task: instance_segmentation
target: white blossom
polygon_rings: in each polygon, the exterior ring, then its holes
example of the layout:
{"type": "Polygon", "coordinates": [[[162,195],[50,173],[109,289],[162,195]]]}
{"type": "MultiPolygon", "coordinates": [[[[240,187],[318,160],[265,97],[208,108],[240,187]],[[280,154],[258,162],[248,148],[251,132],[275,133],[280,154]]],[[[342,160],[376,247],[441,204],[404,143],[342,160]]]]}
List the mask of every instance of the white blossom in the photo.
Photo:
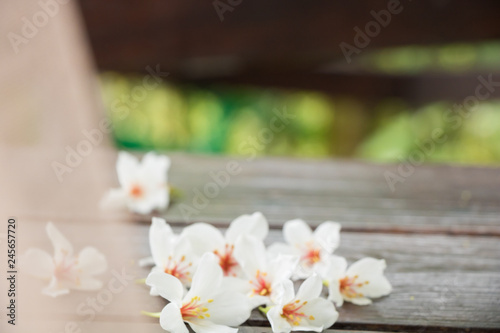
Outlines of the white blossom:
{"type": "Polygon", "coordinates": [[[162,210],[168,206],[170,198],[169,189],[167,181],[167,173],[171,163],[169,157],[162,155],[157,155],[151,152],[146,154],[140,163],[137,158],[130,154],[122,151],[119,154],[116,166],[120,188],[110,190],[105,196],[101,202],[101,207],[118,207],[127,206],[131,211],[142,214],[147,214],[156,209],[162,210]]]}
{"type": "Polygon", "coordinates": [[[295,219],[285,223],[283,229],[283,235],[286,243],[275,243],[269,247],[269,252],[273,254],[286,254],[300,256],[300,262],[295,274],[295,279],[303,279],[310,276],[314,273],[322,266],[326,264],[329,257],[339,245],[341,227],[339,223],[328,221],[319,225],[314,232],[311,229],[303,220],[295,219]]]}
{"type": "Polygon", "coordinates": [[[342,306],[343,302],[346,301],[359,305],[367,305],[372,303],[371,298],[376,298],[387,295],[391,292],[392,288],[390,283],[384,275],[384,270],[386,266],[385,260],[380,260],[372,258],[364,258],[354,263],[348,268],[345,258],[336,256],[332,256],[327,267],[322,273],[323,279],[327,282],[329,293],[329,299],[334,302],[337,306],[342,306]]]}
{"type": "Polygon", "coordinates": [[[313,275],[304,281],[295,296],[293,281],[287,279],[277,286],[277,291],[272,299],[274,304],[267,313],[267,317],[271,324],[272,329],[274,333],[288,333],[292,331],[311,331],[320,332],[332,326],[339,316],[331,302],[325,299],[320,297],[322,289],[322,281],[317,275],[313,275]]]}
{"type": "Polygon", "coordinates": [[[251,309],[245,296],[226,288],[223,283],[223,274],[216,257],[213,253],[206,253],[200,260],[199,264],[194,276],[190,290],[185,295],[181,281],[174,276],[159,272],[150,273],[145,283],[155,288],[161,296],[170,301],[163,309],[159,317],[161,327],[172,333],[189,333],[186,323],[197,333],[219,332],[224,333],[237,333],[237,328],[230,327],[240,325],[249,318],[251,309]]]}
{"type": "Polygon", "coordinates": [[[212,252],[218,257],[220,266],[223,270],[225,276],[232,277],[241,277],[241,268],[234,254],[238,245],[237,241],[241,235],[251,235],[262,241],[267,236],[269,228],[267,220],[259,211],[251,215],[242,215],[232,221],[224,236],[220,230],[209,224],[205,223],[196,223],[185,228],[181,234],[189,239],[196,254],[201,255],[207,252],[212,252]]]}
{"type": "Polygon", "coordinates": [[[276,286],[291,277],[296,268],[299,258],[295,256],[286,255],[268,256],[264,245],[262,241],[252,236],[243,235],[238,239],[235,254],[236,258],[240,264],[244,273],[243,283],[240,290],[248,295],[252,304],[255,306],[261,304],[268,304],[275,291],[276,286]]]}
{"type": "Polygon", "coordinates": [[[48,280],[49,284],[42,292],[47,295],[54,297],[69,293],[70,289],[79,290],[96,290],[102,288],[102,282],[94,277],[104,272],[108,266],[105,257],[96,249],[92,247],[86,247],[79,252],[78,256],[74,256],[72,245],[50,221],[46,227],[47,234],[51,241],[54,249],[54,254],[53,256],[42,250],[35,248],[28,249],[21,260],[23,271],[33,276],[43,279],[48,280]]]}

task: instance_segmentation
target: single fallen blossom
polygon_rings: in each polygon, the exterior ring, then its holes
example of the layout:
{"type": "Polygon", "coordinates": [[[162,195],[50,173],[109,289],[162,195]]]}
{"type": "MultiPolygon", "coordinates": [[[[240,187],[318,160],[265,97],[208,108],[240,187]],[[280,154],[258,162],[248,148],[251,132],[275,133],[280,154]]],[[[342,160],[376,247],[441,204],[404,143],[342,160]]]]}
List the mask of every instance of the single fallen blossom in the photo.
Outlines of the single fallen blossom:
{"type": "Polygon", "coordinates": [[[333,256],[329,259],[329,263],[321,274],[325,282],[328,287],[329,295],[328,299],[334,302],[338,307],[342,306],[343,302],[347,301],[357,305],[367,305],[372,303],[371,298],[377,298],[387,295],[391,292],[392,288],[390,283],[384,275],[384,270],[386,267],[386,263],[384,259],[365,258],[361,259],[354,263],[348,268],[345,258],[333,256]]]}
{"type": "Polygon", "coordinates": [[[105,257],[96,249],[92,247],[86,247],[80,251],[76,258],[73,254],[73,248],[71,244],[50,221],[46,227],[47,234],[51,241],[54,249],[54,253],[53,257],[45,251],[35,248],[28,249],[21,260],[23,271],[33,276],[50,281],[48,286],[42,290],[42,293],[54,297],[69,293],[70,289],[79,290],[96,290],[102,288],[102,282],[93,277],[104,272],[108,266],[105,257]]]}
{"type": "MultiPolygon", "coordinates": [[[[190,286],[198,257],[193,254],[190,241],[185,237],[175,235],[170,227],[163,218],[153,217],[151,226],[149,232],[149,240],[152,257],[155,265],[150,272],[162,272],[176,277],[182,284],[186,288],[190,286]]],[[[154,287],[151,287],[151,295],[157,296],[158,294],[154,287]]]]}
{"type": "Polygon", "coordinates": [[[320,297],[323,285],[320,277],[315,274],[303,282],[295,296],[293,281],[289,280],[284,281],[276,287],[276,292],[272,299],[274,304],[262,311],[267,312],[267,317],[274,333],[288,333],[292,331],[311,331],[320,332],[332,326],[338,318],[338,313],[333,305],[330,301],[320,297]]]}
{"type": "Polygon", "coordinates": [[[121,187],[116,189],[111,189],[105,196],[101,202],[101,206],[107,208],[120,207],[127,206],[131,211],[142,214],[148,214],[155,209],[163,210],[168,206],[170,198],[169,187],[167,181],[167,173],[171,163],[169,157],[162,155],[157,155],[152,152],[145,154],[141,162],[137,158],[130,154],[122,151],[119,154],[116,166],[118,178],[121,187]]]}
{"type": "Polygon", "coordinates": [[[319,267],[326,264],[329,257],[339,245],[341,227],[339,223],[328,221],[319,225],[314,232],[311,229],[302,219],[295,219],[285,223],[283,227],[283,235],[286,243],[275,243],[269,247],[269,252],[273,254],[283,254],[296,255],[300,257],[300,261],[295,274],[295,279],[303,279],[308,277],[317,271],[319,267]]]}
{"type": "Polygon", "coordinates": [[[223,283],[223,272],[218,264],[218,260],[213,253],[206,253],[200,260],[199,264],[194,276],[190,290],[184,295],[182,283],[174,276],[158,272],[151,273],[146,280],[146,284],[156,289],[162,297],[170,301],[159,314],[145,313],[155,317],[159,317],[161,327],[172,333],[189,333],[186,323],[197,333],[219,332],[224,333],[236,333],[238,329],[229,326],[238,326],[249,318],[251,309],[245,296],[226,288],[223,283]]]}
{"type": "Polygon", "coordinates": [[[242,235],[251,235],[262,241],[267,236],[269,227],[266,219],[261,212],[256,212],[251,215],[242,215],[232,221],[224,236],[220,230],[209,224],[205,223],[196,223],[184,229],[181,235],[190,239],[193,249],[197,255],[201,255],[207,252],[213,252],[219,259],[219,263],[226,277],[240,277],[242,272],[239,264],[234,255],[238,238],[242,235]]]}
{"type": "MultiPolygon", "coordinates": [[[[295,256],[285,255],[269,256],[262,241],[252,236],[243,235],[238,240],[235,249],[235,257],[240,264],[245,274],[244,282],[239,289],[249,297],[250,301],[253,306],[270,303],[270,299],[273,295],[275,291],[275,287],[285,280],[289,280],[296,268],[299,258],[295,256]]],[[[231,288],[237,288],[236,284],[232,283],[231,288]]]]}

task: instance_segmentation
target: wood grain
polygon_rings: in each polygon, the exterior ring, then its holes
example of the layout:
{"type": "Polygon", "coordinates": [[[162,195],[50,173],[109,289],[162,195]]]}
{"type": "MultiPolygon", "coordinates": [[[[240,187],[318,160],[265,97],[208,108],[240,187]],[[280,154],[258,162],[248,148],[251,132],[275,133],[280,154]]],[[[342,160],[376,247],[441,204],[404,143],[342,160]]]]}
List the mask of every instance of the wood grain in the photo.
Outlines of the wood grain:
{"type": "MultiPolygon", "coordinates": [[[[446,331],[451,332],[463,331],[482,332],[500,328],[500,243],[496,237],[391,234],[344,232],[337,253],[344,256],[351,262],[366,256],[386,259],[388,266],[386,272],[395,290],[388,296],[375,301],[372,306],[362,307],[346,304],[339,309],[340,318],[333,328],[359,330],[418,331],[423,328],[428,332],[446,331]]],[[[76,248],[86,245],[92,245],[103,250],[109,257],[111,270],[119,271],[123,269],[137,279],[146,277],[148,269],[137,267],[137,260],[149,255],[147,240],[148,226],[133,224],[112,225],[106,224],[95,228],[91,235],[84,223],[67,224],[64,230],[68,237],[74,240],[76,248]]],[[[95,321],[104,322],[136,322],[155,323],[155,319],[140,315],[141,310],[160,311],[166,302],[160,298],[149,296],[147,286],[131,283],[120,293],[115,295],[112,301],[97,314],[95,321]]],[[[52,316],[54,312],[61,316],[81,322],[82,318],[75,310],[89,297],[98,297],[98,293],[76,293],[69,297],[54,300],[42,298],[46,306],[29,315],[39,319],[52,316]]],[[[38,299],[37,292],[41,286],[27,276],[21,282],[34,301],[38,299]]],[[[247,323],[251,326],[267,326],[266,321],[259,312],[255,312],[247,323]]],[[[272,230],[267,239],[268,243],[283,239],[280,231],[272,230]]],[[[49,249],[48,241],[43,238],[32,241],[29,245],[49,249]]],[[[33,225],[33,233],[42,227],[38,222],[25,222],[33,225]]],[[[102,278],[106,281],[112,278],[113,274],[107,274],[102,278]]]]}
{"type": "Polygon", "coordinates": [[[327,220],[340,221],[346,230],[365,230],[397,232],[428,232],[478,234],[500,234],[500,169],[447,166],[426,166],[416,167],[414,173],[396,186],[393,193],[384,178],[384,172],[398,172],[398,165],[379,165],[360,162],[334,161],[304,161],[280,158],[254,159],[250,161],[243,159],[237,160],[242,170],[240,174],[231,177],[229,185],[220,189],[219,195],[208,200],[208,205],[187,219],[181,210],[182,203],[194,208],[195,190],[203,192],[206,184],[214,182],[209,173],[223,171],[229,162],[230,158],[213,158],[198,156],[174,155],[169,181],[184,192],[184,197],[178,201],[166,212],[165,217],[174,224],[189,221],[206,221],[223,226],[240,214],[261,210],[275,228],[281,226],[286,220],[299,217],[314,225],[327,220]]]}
{"type": "MultiPolygon", "coordinates": [[[[255,211],[263,211],[273,228],[278,228],[289,219],[302,218],[313,226],[327,220],[342,222],[344,230],[401,233],[428,233],[486,235],[500,235],[500,168],[490,168],[428,165],[416,167],[414,173],[396,186],[393,193],[383,177],[385,172],[398,172],[398,165],[379,165],[356,161],[322,160],[302,160],[286,158],[256,158],[249,161],[243,158],[213,157],[182,154],[170,154],[173,161],[168,181],[183,192],[183,197],[174,201],[164,215],[171,224],[184,225],[189,222],[204,221],[223,227],[237,216],[255,211]],[[200,200],[197,190],[203,194],[206,184],[215,184],[211,174],[224,171],[230,161],[236,161],[241,168],[241,173],[230,177],[227,187],[219,187],[218,196],[207,198],[204,207],[195,206],[193,199],[200,200]],[[185,206],[196,210],[192,215],[184,214],[185,206]]],[[[110,150],[96,148],[84,165],[68,176],[69,180],[54,187],[60,189],[60,200],[64,205],[51,205],[51,209],[28,205],[19,206],[19,214],[34,220],[46,221],[50,219],[77,221],[100,218],[117,221],[129,218],[149,224],[150,216],[131,215],[123,211],[97,211],[98,203],[105,191],[102,185],[95,185],[100,189],[80,203],[65,194],[65,189],[80,187],[84,188],[89,181],[85,174],[92,173],[92,183],[118,186],[115,172],[100,172],[114,169],[116,153],[110,150]],[[91,168],[89,162],[98,160],[102,165],[102,169],[91,168]]],[[[12,163],[3,166],[12,172],[21,165],[29,164],[34,155],[22,155],[12,163]]],[[[35,181],[48,189],[51,169],[46,167],[48,175],[35,181]]],[[[31,202],[39,206],[39,192],[33,192],[31,202]]],[[[21,196],[14,202],[18,207],[21,196]]]]}

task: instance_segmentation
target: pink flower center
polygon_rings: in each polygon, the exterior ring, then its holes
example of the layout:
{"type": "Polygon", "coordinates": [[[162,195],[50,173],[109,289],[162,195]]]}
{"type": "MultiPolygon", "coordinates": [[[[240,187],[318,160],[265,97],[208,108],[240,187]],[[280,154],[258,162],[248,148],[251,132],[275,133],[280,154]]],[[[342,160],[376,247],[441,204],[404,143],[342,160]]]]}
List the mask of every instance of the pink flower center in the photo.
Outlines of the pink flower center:
{"type": "Polygon", "coordinates": [[[307,251],[306,249],[306,253],[302,258],[302,260],[306,262],[307,264],[311,266],[320,261],[321,257],[320,253],[320,249],[312,248],[313,247],[308,247],[307,251]]]}
{"type": "Polygon", "coordinates": [[[363,297],[364,295],[363,294],[356,291],[356,288],[362,287],[364,285],[369,284],[369,281],[360,282],[356,282],[359,276],[355,275],[354,277],[349,277],[347,276],[339,280],[340,290],[341,293],[345,296],[349,298],[363,297]]]}
{"type": "Polygon", "coordinates": [[[185,261],[185,256],[182,256],[181,260],[179,261],[174,260],[173,261],[172,256],[170,256],[166,265],[165,264],[164,272],[173,276],[177,278],[182,282],[191,281],[190,274],[189,270],[192,265],[191,261],[189,263],[185,261]]]}
{"type": "Polygon", "coordinates": [[[136,199],[143,197],[144,193],[144,191],[142,187],[139,185],[135,184],[130,188],[129,192],[130,196],[136,199]]]}
{"type": "MultiPolygon", "coordinates": [[[[200,319],[205,319],[210,317],[210,314],[208,312],[209,309],[202,304],[199,296],[195,296],[187,303],[183,304],[180,310],[183,319],[186,320],[197,318],[200,319]]],[[[210,298],[207,302],[208,303],[214,302],[210,298]]]]}
{"type": "Polygon", "coordinates": [[[54,275],[57,280],[62,281],[62,280],[71,281],[79,285],[79,279],[75,269],[77,263],[76,259],[66,257],[60,262],[55,264],[54,275]]]}
{"type": "Polygon", "coordinates": [[[301,310],[307,303],[307,301],[301,302],[300,300],[296,300],[294,303],[290,303],[286,305],[283,307],[281,316],[286,319],[289,323],[295,326],[298,326],[303,318],[309,318],[307,319],[312,320],[316,319],[312,315],[308,316],[303,312],[301,312],[301,310]]]}
{"type": "Polygon", "coordinates": [[[228,275],[236,276],[236,273],[233,272],[233,269],[238,266],[238,262],[236,260],[233,255],[234,247],[234,245],[225,244],[224,252],[220,253],[218,250],[214,250],[214,254],[218,256],[219,258],[219,264],[223,271],[225,276],[230,276],[228,275]]]}
{"type": "Polygon", "coordinates": [[[267,273],[265,272],[260,272],[260,270],[257,270],[256,274],[255,279],[249,280],[253,287],[252,290],[252,295],[257,294],[263,296],[269,296],[271,293],[271,287],[270,283],[266,280],[267,273]]]}

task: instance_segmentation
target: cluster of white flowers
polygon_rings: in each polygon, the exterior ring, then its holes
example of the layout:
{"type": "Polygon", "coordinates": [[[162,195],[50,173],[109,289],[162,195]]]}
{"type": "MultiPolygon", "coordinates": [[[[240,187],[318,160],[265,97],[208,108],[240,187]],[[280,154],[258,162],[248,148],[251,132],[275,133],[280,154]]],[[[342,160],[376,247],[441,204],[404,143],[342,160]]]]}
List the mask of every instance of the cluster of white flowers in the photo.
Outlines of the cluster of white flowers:
{"type": "MultiPolygon", "coordinates": [[[[266,315],[274,332],[309,331],[320,332],[332,326],[339,316],[335,306],[339,307],[346,301],[359,305],[371,304],[371,299],[391,293],[391,285],[384,275],[385,261],[366,257],[347,267],[347,260],[333,254],[340,242],[340,224],[329,221],[323,223],[313,232],[306,222],[298,219],[286,222],[283,228],[284,242],[274,243],[267,248],[263,243],[270,229],[266,219],[260,212],[249,215],[242,215],[234,220],[224,234],[212,225],[204,223],[195,223],[184,228],[180,234],[176,234],[163,218],[154,217],[149,231],[150,257],[142,260],[140,264],[153,266],[146,280],[151,295],[160,295],[170,302],[158,313],[144,313],[159,318],[162,328],[172,333],[188,333],[187,323],[196,333],[235,333],[238,326],[247,321],[253,309],[257,308],[266,315]],[[323,285],[328,287],[328,298],[322,297],[323,285]],[[302,281],[296,292],[295,285],[296,281],[302,281]]],[[[103,255],[92,247],[86,247],[75,257],[70,242],[49,222],[46,229],[54,248],[54,257],[39,249],[29,249],[23,260],[27,272],[51,282],[42,292],[53,297],[68,293],[70,289],[89,290],[99,289],[103,283],[93,277],[105,271],[107,264],[103,255]]],[[[143,214],[167,207],[169,202],[169,187],[167,183],[167,172],[170,165],[169,157],[147,153],[141,162],[130,154],[121,151],[117,163],[117,172],[121,187],[110,191],[103,200],[104,205],[126,206],[132,211],[143,214]]]]}
{"type": "Polygon", "coordinates": [[[163,218],[153,218],[149,236],[152,258],[146,258],[141,263],[154,265],[146,281],[152,295],[160,295],[170,301],[161,312],[148,314],[159,318],[162,328],[172,333],[188,333],[186,322],[196,333],[221,332],[237,332],[236,326],[240,325],[248,319],[252,310],[257,307],[266,314],[274,333],[301,330],[320,332],[332,326],[339,316],[334,304],[338,307],[347,301],[360,305],[371,304],[371,299],[389,294],[392,286],[384,276],[385,261],[372,258],[361,259],[348,268],[344,258],[332,254],[338,246],[340,238],[340,224],[333,222],[323,222],[314,232],[303,220],[294,220],[286,222],[283,229],[284,243],[275,243],[267,248],[263,245],[269,229],[267,220],[260,212],[250,215],[242,215],[234,220],[224,234],[212,225],[204,223],[198,223],[185,227],[180,234],[176,234],[163,218]],[[321,297],[324,284],[328,287],[328,298],[321,297]],[[293,281],[304,280],[296,292],[293,281]]]}

